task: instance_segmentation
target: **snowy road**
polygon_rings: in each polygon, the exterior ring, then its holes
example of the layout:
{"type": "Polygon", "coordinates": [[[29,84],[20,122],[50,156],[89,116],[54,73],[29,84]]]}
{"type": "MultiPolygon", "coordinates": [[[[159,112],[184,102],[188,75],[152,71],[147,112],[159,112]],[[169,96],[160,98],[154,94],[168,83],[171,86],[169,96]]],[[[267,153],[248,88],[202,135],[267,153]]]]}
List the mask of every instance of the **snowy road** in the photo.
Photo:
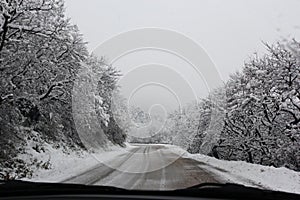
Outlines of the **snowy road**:
{"type": "Polygon", "coordinates": [[[76,183],[94,185],[106,185],[120,187],[128,189],[150,189],[163,190],[184,188],[206,182],[219,182],[219,180],[212,174],[206,171],[200,167],[203,163],[189,158],[181,157],[181,153],[173,149],[172,146],[164,145],[137,145],[120,155],[118,155],[106,162],[98,164],[77,175],[64,180],[65,183],[76,183]]]}

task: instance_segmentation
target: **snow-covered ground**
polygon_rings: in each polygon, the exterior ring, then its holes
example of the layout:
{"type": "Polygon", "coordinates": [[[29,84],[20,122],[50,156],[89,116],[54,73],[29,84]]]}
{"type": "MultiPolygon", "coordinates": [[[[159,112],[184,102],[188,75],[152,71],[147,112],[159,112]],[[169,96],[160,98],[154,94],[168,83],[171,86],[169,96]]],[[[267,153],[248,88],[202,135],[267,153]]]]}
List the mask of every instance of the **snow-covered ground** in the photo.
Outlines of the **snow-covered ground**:
{"type": "Polygon", "coordinates": [[[93,153],[88,152],[83,150],[77,149],[75,151],[67,147],[54,147],[55,145],[44,142],[33,140],[28,140],[24,150],[26,151],[22,154],[18,154],[18,158],[24,160],[27,164],[34,172],[32,176],[24,178],[21,180],[48,182],[60,182],[72,176],[74,176],[93,167],[101,162],[105,162],[115,158],[115,157],[119,155],[126,154],[128,149],[132,148],[128,143],[126,149],[118,146],[110,145],[106,148],[93,153]],[[35,149],[36,145],[39,145],[38,151],[35,149]]]}
{"type": "MultiPolygon", "coordinates": [[[[173,152],[187,158],[190,158],[198,161],[201,168],[209,172],[215,176],[222,179],[226,182],[241,184],[248,186],[263,188],[300,194],[300,173],[283,167],[279,168],[270,167],[247,163],[242,161],[228,161],[220,160],[207,156],[199,154],[190,154],[184,150],[178,147],[170,145],[164,145],[173,152]]],[[[36,168],[33,177],[29,179],[25,179],[23,180],[50,182],[59,182],[72,176],[74,176],[93,167],[101,162],[112,160],[118,156],[126,154],[129,149],[134,148],[130,145],[128,143],[126,148],[113,147],[107,151],[102,151],[92,154],[84,151],[76,152],[69,152],[66,154],[61,148],[57,149],[54,148],[50,145],[44,145],[45,152],[39,153],[31,149],[33,145],[29,143],[27,151],[30,155],[22,154],[18,157],[26,160],[31,159],[30,161],[35,158],[39,160],[43,160],[45,162],[50,159],[51,164],[50,169],[36,168]]]]}
{"type": "Polygon", "coordinates": [[[253,187],[265,188],[266,189],[281,191],[300,194],[300,172],[293,171],[284,167],[278,168],[249,163],[242,161],[229,161],[221,160],[211,157],[200,154],[191,154],[187,152],[180,148],[174,146],[170,146],[173,150],[184,157],[193,159],[199,161],[199,166],[204,169],[214,174],[218,177],[221,177],[226,182],[235,183],[253,187]]]}
{"type": "Polygon", "coordinates": [[[205,163],[205,165],[201,165],[201,167],[206,169],[225,179],[226,182],[229,182],[241,184],[248,186],[258,187],[273,190],[283,191],[287,192],[296,193],[300,194],[300,173],[283,167],[279,168],[265,166],[254,164],[249,163],[242,161],[225,161],[202,155],[198,154],[196,155],[188,155],[192,158],[201,162],[205,163]]]}

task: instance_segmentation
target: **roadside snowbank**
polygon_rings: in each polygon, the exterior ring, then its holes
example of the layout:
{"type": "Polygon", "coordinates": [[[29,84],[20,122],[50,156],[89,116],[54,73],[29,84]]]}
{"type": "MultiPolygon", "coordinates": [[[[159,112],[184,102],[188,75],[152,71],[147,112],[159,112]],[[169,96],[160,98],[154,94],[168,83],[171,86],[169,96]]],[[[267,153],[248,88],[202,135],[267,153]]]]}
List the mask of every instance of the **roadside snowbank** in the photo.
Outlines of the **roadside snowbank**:
{"type": "Polygon", "coordinates": [[[90,153],[81,149],[71,149],[67,147],[55,147],[55,145],[44,142],[43,141],[42,145],[40,141],[28,140],[26,145],[24,149],[24,153],[18,155],[18,158],[24,161],[28,164],[33,172],[32,177],[22,178],[22,180],[34,181],[49,182],[60,182],[72,176],[74,176],[93,167],[101,162],[104,162],[126,153],[127,153],[128,149],[133,148],[129,144],[127,148],[120,147],[113,145],[108,145],[108,147],[104,149],[94,153],[90,153]]]}
{"type": "MultiPolygon", "coordinates": [[[[300,173],[283,167],[279,168],[271,167],[248,163],[243,161],[230,161],[218,160],[218,159],[200,154],[192,154],[186,153],[182,155],[184,156],[199,161],[199,167],[208,171],[216,175],[216,177],[222,177],[224,182],[229,182],[233,183],[242,184],[248,186],[263,188],[267,189],[287,192],[300,194],[300,173]]],[[[182,149],[177,151],[182,152],[182,149]]]]}

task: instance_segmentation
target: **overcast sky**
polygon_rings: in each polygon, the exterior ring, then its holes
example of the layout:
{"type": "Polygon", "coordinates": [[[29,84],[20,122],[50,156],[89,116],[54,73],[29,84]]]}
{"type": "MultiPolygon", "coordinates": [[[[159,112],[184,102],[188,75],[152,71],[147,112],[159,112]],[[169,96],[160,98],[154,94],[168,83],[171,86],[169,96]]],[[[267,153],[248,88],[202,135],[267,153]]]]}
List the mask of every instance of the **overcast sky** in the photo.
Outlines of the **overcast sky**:
{"type": "MultiPolygon", "coordinates": [[[[202,46],[215,64],[221,75],[224,80],[228,79],[229,74],[241,69],[245,60],[246,60],[257,51],[261,53],[265,50],[261,41],[273,43],[284,38],[295,38],[300,40],[300,0],[294,0],[205,0],[160,0],[66,0],[66,12],[68,17],[70,17],[73,23],[77,24],[85,39],[88,43],[88,47],[91,52],[101,43],[117,34],[134,29],[146,27],[154,27],[170,29],[181,33],[192,39],[202,46]]],[[[116,67],[126,73],[125,68],[130,65],[131,69],[135,66],[150,63],[151,59],[158,63],[168,63],[171,65],[180,62],[175,62],[170,56],[161,54],[159,55],[155,52],[131,54],[126,58],[120,60],[116,63],[116,67]]],[[[152,87],[139,92],[141,94],[136,96],[136,100],[139,104],[143,104],[148,98],[155,96],[163,96],[160,92],[152,87]]],[[[197,92],[197,97],[202,97],[207,94],[203,80],[201,80],[197,92]]],[[[182,101],[185,103],[193,98],[192,94],[186,93],[182,101]]],[[[166,104],[171,105],[169,97],[160,98],[161,104],[166,104]]],[[[130,75],[139,74],[135,77],[149,77],[150,71],[144,76],[136,72],[130,75]]],[[[177,82],[175,77],[175,73],[173,78],[169,78],[169,82],[177,82]]],[[[176,94],[185,89],[178,87],[176,94]]],[[[145,104],[152,104],[160,100],[154,100],[145,104]]],[[[133,78],[129,85],[135,83],[135,78],[133,78]]],[[[130,94],[128,87],[125,96],[130,94]]],[[[153,66],[153,70],[157,70],[157,66],[153,66]]],[[[197,82],[190,81],[195,85],[197,82]]],[[[166,72],[165,77],[170,73],[166,72]]],[[[184,63],[180,67],[184,68],[184,63]]],[[[155,72],[151,75],[155,76],[155,72]]]]}

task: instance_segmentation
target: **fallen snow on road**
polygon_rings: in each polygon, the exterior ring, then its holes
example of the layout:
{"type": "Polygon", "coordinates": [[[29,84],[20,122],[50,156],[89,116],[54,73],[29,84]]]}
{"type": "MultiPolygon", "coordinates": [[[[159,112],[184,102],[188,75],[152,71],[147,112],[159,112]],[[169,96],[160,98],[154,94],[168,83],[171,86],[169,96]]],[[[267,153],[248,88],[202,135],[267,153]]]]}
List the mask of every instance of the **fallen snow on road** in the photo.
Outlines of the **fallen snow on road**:
{"type": "Polygon", "coordinates": [[[262,188],[267,189],[287,192],[300,194],[300,172],[293,171],[284,167],[278,168],[249,163],[242,161],[230,161],[220,160],[212,157],[199,154],[191,154],[179,147],[172,145],[163,145],[168,148],[166,150],[174,153],[183,157],[193,159],[199,161],[199,167],[215,175],[217,179],[222,179],[222,181],[227,182],[245,185],[246,186],[262,188]]]}
{"type": "MultiPolygon", "coordinates": [[[[190,154],[181,148],[171,145],[163,145],[163,147],[158,150],[179,155],[186,158],[193,159],[199,162],[199,167],[214,175],[220,181],[234,183],[255,187],[300,194],[300,173],[283,167],[281,168],[277,168],[252,164],[242,161],[227,161],[221,160],[200,154],[190,154]]],[[[62,148],[55,148],[48,144],[44,144],[44,150],[38,153],[37,151],[32,148],[35,145],[33,141],[29,142],[26,150],[26,154],[20,154],[18,157],[24,160],[28,163],[32,163],[35,159],[46,163],[49,159],[50,169],[45,169],[40,167],[35,169],[32,178],[22,180],[49,182],[60,182],[96,166],[97,164],[105,162],[110,162],[110,160],[119,159],[118,157],[127,154],[130,149],[135,147],[128,144],[126,148],[117,147],[113,147],[108,151],[102,151],[92,154],[85,151],[80,151],[62,150],[62,148]]]]}
{"type": "Polygon", "coordinates": [[[218,159],[200,154],[193,154],[185,153],[184,156],[190,158],[194,159],[200,162],[199,165],[202,169],[204,169],[213,173],[218,177],[222,177],[224,180],[224,182],[228,182],[240,184],[248,186],[263,188],[267,189],[287,192],[300,194],[300,173],[283,167],[279,168],[271,167],[248,163],[243,161],[230,161],[218,160],[218,159]]]}

